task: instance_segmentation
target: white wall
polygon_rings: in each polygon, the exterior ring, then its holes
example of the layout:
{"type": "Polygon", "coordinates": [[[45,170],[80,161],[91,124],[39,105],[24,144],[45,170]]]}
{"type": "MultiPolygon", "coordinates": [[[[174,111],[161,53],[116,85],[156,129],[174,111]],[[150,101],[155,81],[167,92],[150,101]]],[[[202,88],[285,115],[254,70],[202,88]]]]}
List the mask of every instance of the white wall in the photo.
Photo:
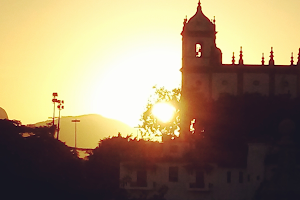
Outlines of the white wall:
{"type": "MultiPolygon", "coordinates": [[[[168,186],[168,191],[165,197],[168,200],[180,200],[184,199],[189,200],[195,200],[199,199],[210,200],[251,200],[255,193],[257,188],[263,179],[263,175],[261,174],[264,168],[261,162],[265,156],[259,157],[258,161],[255,157],[259,153],[258,148],[254,147],[250,157],[250,169],[242,168],[222,168],[212,164],[213,170],[210,172],[205,172],[204,176],[205,182],[205,188],[189,188],[189,184],[196,182],[195,172],[188,171],[186,167],[188,163],[168,162],[159,162],[155,171],[147,170],[148,182],[148,188],[136,188],[124,187],[131,193],[132,197],[137,197],[142,193],[148,193],[148,198],[154,195],[162,186],[168,186]],[[169,166],[179,166],[179,171],[178,182],[169,182],[169,166]],[[227,172],[231,171],[231,182],[227,184],[227,172]],[[243,182],[239,183],[239,172],[243,172],[243,182]],[[261,180],[256,180],[257,173],[261,176],[261,180]],[[250,173],[250,181],[246,178],[250,173]],[[155,182],[156,187],[153,187],[153,182],[155,182]]],[[[136,181],[136,171],[129,172],[121,166],[121,178],[127,175],[131,176],[133,181],[136,181]]]]}

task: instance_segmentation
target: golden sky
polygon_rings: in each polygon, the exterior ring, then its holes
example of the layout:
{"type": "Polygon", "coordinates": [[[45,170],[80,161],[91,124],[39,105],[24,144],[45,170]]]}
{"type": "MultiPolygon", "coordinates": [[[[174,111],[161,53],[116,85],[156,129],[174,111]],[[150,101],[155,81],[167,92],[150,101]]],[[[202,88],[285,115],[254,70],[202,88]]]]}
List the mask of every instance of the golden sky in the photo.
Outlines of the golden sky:
{"type": "MultiPolygon", "coordinates": [[[[145,106],[154,85],[170,88],[179,87],[181,80],[181,75],[179,71],[181,64],[181,35],[183,19],[192,17],[196,11],[198,0],[73,0],[0,0],[0,61],[1,73],[0,106],[6,110],[10,119],[20,120],[24,124],[43,121],[52,116],[53,108],[51,101],[53,91],[58,93],[58,98],[65,100],[65,108],[61,113],[65,116],[94,113],[120,120],[132,126],[136,126],[145,106]]],[[[232,51],[238,55],[240,46],[244,46],[244,64],[259,64],[261,60],[261,54],[265,53],[267,62],[271,45],[274,49],[275,64],[289,64],[291,51],[297,57],[300,40],[300,4],[299,0],[254,0],[250,1],[232,0],[201,0],[204,15],[211,19],[216,16],[217,40],[217,46],[223,51],[223,63],[231,63],[232,51]]]]}

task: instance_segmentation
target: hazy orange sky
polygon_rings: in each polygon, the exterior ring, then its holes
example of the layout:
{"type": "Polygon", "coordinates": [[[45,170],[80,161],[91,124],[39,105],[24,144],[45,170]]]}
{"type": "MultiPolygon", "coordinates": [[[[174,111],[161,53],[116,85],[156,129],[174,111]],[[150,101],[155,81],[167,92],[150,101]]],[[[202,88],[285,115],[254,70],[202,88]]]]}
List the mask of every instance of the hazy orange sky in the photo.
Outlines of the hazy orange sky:
{"type": "MultiPolygon", "coordinates": [[[[181,66],[181,35],[183,19],[194,15],[196,11],[198,0],[85,0],[0,0],[0,59],[1,73],[0,106],[6,110],[10,119],[20,120],[24,124],[43,121],[52,116],[53,108],[51,101],[53,92],[57,92],[59,99],[65,100],[65,108],[61,113],[65,116],[94,113],[120,120],[132,126],[136,126],[145,106],[153,85],[164,86],[171,88],[180,86],[181,76],[179,70],[181,66]]],[[[204,14],[211,19],[216,16],[217,40],[217,46],[223,51],[223,63],[231,63],[232,51],[238,55],[240,46],[244,46],[244,64],[259,64],[261,60],[261,54],[265,53],[267,62],[271,45],[274,49],[275,64],[289,64],[291,51],[297,57],[300,40],[300,5],[299,0],[254,0],[250,1],[232,0],[201,0],[204,14]]]]}

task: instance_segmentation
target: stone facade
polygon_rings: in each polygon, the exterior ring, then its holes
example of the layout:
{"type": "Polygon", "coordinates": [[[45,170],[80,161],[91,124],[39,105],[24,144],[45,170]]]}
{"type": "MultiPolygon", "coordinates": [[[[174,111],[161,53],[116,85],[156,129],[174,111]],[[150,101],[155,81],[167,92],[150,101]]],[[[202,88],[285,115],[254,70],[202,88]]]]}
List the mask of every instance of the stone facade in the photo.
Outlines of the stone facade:
{"type": "Polygon", "coordinates": [[[231,64],[222,64],[222,52],[216,45],[216,39],[215,20],[210,20],[203,14],[200,2],[199,3],[196,14],[188,20],[185,18],[182,34],[182,66],[181,70],[182,74],[182,105],[181,112],[185,119],[182,124],[182,131],[189,131],[190,122],[196,114],[192,112],[199,112],[198,109],[200,101],[199,97],[209,100],[217,100],[223,94],[230,94],[235,96],[240,95],[257,93],[263,96],[273,96],[285,94],[289,95],[292,99],[300,96],[300,64],[299,53],[297,63],[292,57],[290,65],[275,65],[272,47],[270,54],[270,59],[267,63],[262,56],[262,63],[257,65],[252,65],[244,64],[242,47],[236,63],[234,54],[231,64]],[[188,108],[183,107],[188,104],[188,108]],[[189,109],[193,106],[193,110],[189,109]]]}

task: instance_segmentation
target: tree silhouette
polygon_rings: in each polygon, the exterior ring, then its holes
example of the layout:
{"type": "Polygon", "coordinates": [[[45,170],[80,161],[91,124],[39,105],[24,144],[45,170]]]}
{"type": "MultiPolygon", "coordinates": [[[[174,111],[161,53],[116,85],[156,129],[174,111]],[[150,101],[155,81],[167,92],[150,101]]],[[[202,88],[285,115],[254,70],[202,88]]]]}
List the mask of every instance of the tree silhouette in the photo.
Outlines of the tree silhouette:
{"type": "Polygon", "coordinates": [[[168,90],[163,87],[157,88],[159,87],[154,86],[153,89],[155,89],[154,95],[150,96],[150,97],[146,106],[146,110],[143,113],[140,120],[143,123],[139,126],[141,134],[145,138],[151,138],[151,136],[156,136],[164,134],[171,135],[175,135],[175,133],[179,131],[179,125],[180,121],[179,112],[179,104],[181,92],[180,94],[180,88],[176,88],[172,90],[168,90]],[[173,117],[171,121],[164,123],[159,120],[153,115],[152,110],[153,106],[157,103],[159,103],[160,102],[164,102],[169,103],[174,106],[176,110],[173,117]]]}
{"type": "Polygon", "coordinates": [[[2,164],[0,166],[1,186],[2,184],[1,191],[5,194],[9,195],[12,199],[18,196],[36,198],[42,195],[48,195],[44,198],[58,197],[59,195],[70,196],[71,192],[80,185],[81,179],[80,167],[81,165],[80,161],[74,154],[71,149],[64,144],[53,137],[55,129],[55,126],[47,127],[29,127],[21,125],[19,121],[0,120],[0,159],[2,164]]]}
{"type": "Polygon", "coordinates": [[[120,134],[116,137],[106,138],[100,141],[98,147],[94,149],[86,163],[86,176],[88,181],[86,185],[87,189],[92,196],[100,196],[101,194],[102,199],[127,199],[127,194],[125,190],[120,188],[120,163],[123,161],[135,161],[143,166],[151,162],[161,153],[160,144],[157,142],[148,141],[144,140],[138,140],[129,136],[123,138],[120,134]]]}
{"type": "Polygon", "coordinates": [[[85,187],[91,197],[99,196],[103,199],[126,199],[126,192],[123,196],[124,191],[119,189],[119,182],[120,164],[121,154],[128,151],[128,137],[124,138],[119,134],[117,137],[107,138],[100,140],[98,147],[95,148],[90,155],[88,160],[85,165],[85,172],[87,180],[85,187]]]}

